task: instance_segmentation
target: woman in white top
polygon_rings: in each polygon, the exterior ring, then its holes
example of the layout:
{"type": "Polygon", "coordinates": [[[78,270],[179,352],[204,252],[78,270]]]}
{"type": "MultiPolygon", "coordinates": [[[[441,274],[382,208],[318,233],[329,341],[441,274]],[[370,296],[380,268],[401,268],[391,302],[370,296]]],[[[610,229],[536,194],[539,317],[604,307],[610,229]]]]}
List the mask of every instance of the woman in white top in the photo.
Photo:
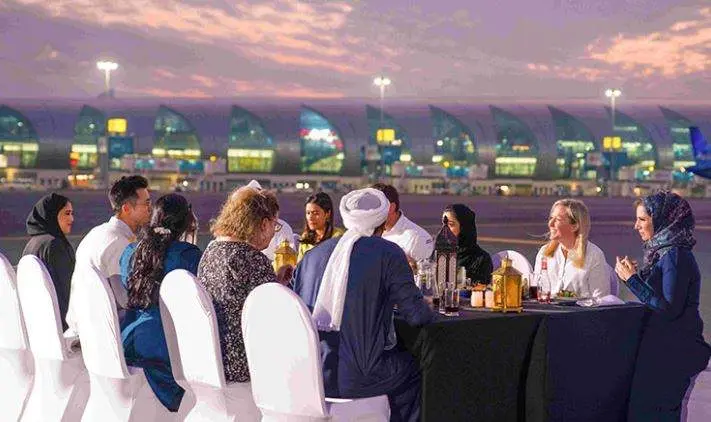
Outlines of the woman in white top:
{"type": "Polygon", "coordinates": [[[535,270],[536,274],[540,273],[542,260],[547,259],[547,271],[551,285],[551,296],[554,297],[562,290],[575,292],[576,297],[601,297],[610,294],[610,278],[606,261],[603,253],[600,248],[588,240],[590,229],[590,217],[586,205],[581,201],[573,199],[564,199],[555,202],[552,206],[548,222],[549,232],[548,237],[550,241],[539,250],[535,262],[535,270]]]}

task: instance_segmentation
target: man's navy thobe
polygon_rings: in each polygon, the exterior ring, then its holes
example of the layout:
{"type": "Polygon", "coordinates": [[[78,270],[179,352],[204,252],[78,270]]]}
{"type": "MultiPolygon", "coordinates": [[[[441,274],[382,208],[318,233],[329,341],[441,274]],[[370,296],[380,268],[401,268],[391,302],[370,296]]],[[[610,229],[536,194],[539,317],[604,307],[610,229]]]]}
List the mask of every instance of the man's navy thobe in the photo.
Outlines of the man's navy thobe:
{"type": "MultiPolygon", "coordinates": [[[[399,314],[411,325],[421,325],[432,321],[436,316],[424,301],[420,292],[413,280],[413,275],[403,250],[395,244],[376,236],[358,238],[353,247],[350,260],[343,316],[340,331],[324,332],[319,330],[325,391],[327,397],[354,398],[370,397],[388,394],[391,410],[391,421],[418,421],[419,417],[421,396],[420,375],[417,363],[410,353],[398,347],[385,351],[389,332],[392,328],[393,305],[397,305],[399,314]]],[[[307,253],[296,269],[294,289],[309,307],[313,309],[324,272],[329,259],[339,239],[330,239],[307,253]]]]}

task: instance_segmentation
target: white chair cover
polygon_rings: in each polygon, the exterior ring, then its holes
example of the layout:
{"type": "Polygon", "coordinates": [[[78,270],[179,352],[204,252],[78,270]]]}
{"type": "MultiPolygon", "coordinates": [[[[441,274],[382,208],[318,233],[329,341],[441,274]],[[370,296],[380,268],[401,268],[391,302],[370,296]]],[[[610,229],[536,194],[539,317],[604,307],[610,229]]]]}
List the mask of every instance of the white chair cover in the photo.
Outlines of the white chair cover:
{"type": "Polygon", "coordinates": [[[521,273],[525,276],[529,274],[533,273],[533,267],[525,256],[520,253],[516,251],[510,250],[505,250],[498,252],[492,256],[493,266],[495,271],[499,267],[503,258],[507,257],[512,260],[512,266],[521,273]]]}
{"type": "Polygon", "coordinates": [[[386,396],[355,400],[341,399],[325,399],[324,393],[318,334],[310,313],[299,297],[291,290],[277,283],[268,283],[254,289],[247,298],[242,312],[242,328],[255,401],[264,415],[263,421],[283,422],[336,420],[341,421],[388,421],[390,411],[386,396]]]}
{"type": "Polygon", "coordinates": [[[705,422],[711,420],[711,365],[697,375],[694,381],[688,390],[682,404],[682,416],[681,421],[686,422],[705,422]]]}
{"type": "Polygon", "coordinates": [[[190,390],[194,396],[195,404],[186,417],[185,421],[260,421],[261,415],[254,402],[250,383],[226,383],[224,375],[217,322],[211,299],[192,274],[184,270],[174,270],[167,275],[161,285],[160,294],[160,310],[174,377],[183,386],[190,390]]]}
{"type": "Polygon", "coordinates": [[[91,388],[89,399],[82,420],[87,422],[96,421],[168,421],[176,419],[177,414],[169,412],[155,396],[147,382],[143,371],[139,368],[128,368],[125,360],[117,311],[112,290],[108,282],[95,267],[81,264],[74,271],[72,295],[76,295],[75,310],[76,322],[81,334],[81,346],[85,364],[89,373],[91,388]]]}
{"type": "Polygon", "coordinates": [[[35,378],[21,421],[35,421],[39,422],[60,421],[64,422],[79,421],[86,405],[89,391],[88,378],[80,351],[70,349],[62,334],[60,318],[55,289],[51,279],[43,263],[36,256],[26,255],[20,261],[18,267],[18,294],[25,321],[30,348],[33,354],[35,367],[35,378]]]}
{"type": "Polygon", "coordinates": [[[16,275],[10,263],[4,256],[0,253],[0,375],[0,408],[4,418],[14,421],[18,420],[20,416],[30,392],[34,376],[34,366],[26,335],[25,327],[17,293],[16,275]]]}

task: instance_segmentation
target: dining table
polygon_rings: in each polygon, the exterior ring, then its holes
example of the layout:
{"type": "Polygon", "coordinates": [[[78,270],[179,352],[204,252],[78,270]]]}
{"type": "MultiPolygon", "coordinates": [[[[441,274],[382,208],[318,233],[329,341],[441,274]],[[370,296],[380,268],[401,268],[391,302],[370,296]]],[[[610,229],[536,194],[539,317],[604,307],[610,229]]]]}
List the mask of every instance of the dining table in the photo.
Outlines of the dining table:
{"type": "Polygon", "coordinates": [[[639,344],[648,313],[643,305],[632,303],[614,306],[582,307],[570,302],[564,304],[542,304],[525,301],[522,312],[504,313],[482,308],[461,307],[458,316],[442,316],[434,322],[420,327],[410,326],[401,318],[395,320],[400,347],[407,348],[418,360],[422,375],[422,421],[448,422],[465,421],[592,421],[616,422],[626,420],[627,402],[639,344]]]}

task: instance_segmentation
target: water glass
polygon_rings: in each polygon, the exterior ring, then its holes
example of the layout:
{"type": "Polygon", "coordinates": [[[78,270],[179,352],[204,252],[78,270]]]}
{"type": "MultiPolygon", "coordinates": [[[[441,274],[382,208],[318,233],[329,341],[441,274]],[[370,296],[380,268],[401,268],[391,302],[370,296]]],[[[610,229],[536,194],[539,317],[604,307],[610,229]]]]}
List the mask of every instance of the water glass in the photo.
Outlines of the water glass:
{"type": "Polygon", "coordinates": [[[444,291],[444,314],[447,316],[459,316],[459,311],[460,291],[456,288],[446,288],[444,291]]]}

